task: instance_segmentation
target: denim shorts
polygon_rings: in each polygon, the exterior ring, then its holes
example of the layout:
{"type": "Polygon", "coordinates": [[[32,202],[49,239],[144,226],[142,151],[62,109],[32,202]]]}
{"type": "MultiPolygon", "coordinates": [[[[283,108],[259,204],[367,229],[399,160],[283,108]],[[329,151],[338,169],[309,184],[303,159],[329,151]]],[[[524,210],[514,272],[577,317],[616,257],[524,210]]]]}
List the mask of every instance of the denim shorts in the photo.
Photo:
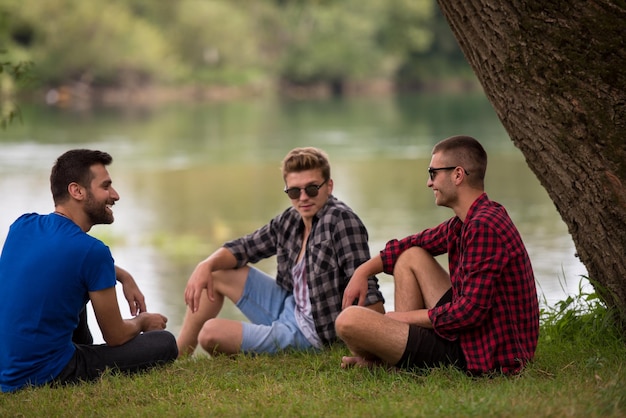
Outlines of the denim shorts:
{"type": "Polygon", "coordinates": [[[251,322],[242,322],[243,330],[241,350],[246,353],[274,353],[287,348],[302,350],[315,349],[298,327],[294,312],[296,307],[293,294],[281,288],[271,276],[251,266],[248,275],[242,296],[236,305],[251,322]]]}

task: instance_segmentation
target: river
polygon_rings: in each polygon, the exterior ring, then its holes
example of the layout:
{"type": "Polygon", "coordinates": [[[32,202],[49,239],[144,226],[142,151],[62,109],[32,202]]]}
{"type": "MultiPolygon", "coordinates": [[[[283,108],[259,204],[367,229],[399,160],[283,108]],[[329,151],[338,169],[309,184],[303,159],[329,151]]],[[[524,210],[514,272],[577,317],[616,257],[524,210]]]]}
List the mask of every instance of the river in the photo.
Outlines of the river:
{"type": "MultiPolygon", "coordinates": [[[[259,99],[214,103],[180,104],[138,109],[97,109],[78,111],[40,106],[22,105],[22,120],[0,132],[0,244],[16,216],[26,212],[50,213],[53,209],[49,188],[49,171],[56,158],[66,150],[79,147],[101,149],[112,154],[115,162],[108,168],[121,198],[114,208],[116,221],[111,225],[94,227],[91,232],[109,245],[117,264],[131,271],[146,297],[149,310],[168,315],[168,328],[177,335],[184,313],[183,289],[194,265],[224,242],[261,226],[291,203],[285,196],[279,166],[283,157],[292,147],[313,145],[324,149],[330,156],[336,196],[355,209],[369,230],[371,252],[379,251],[388,239],[400,238],[451,217],[450,209],[437,207],[426,183],[431,147],[442,138],[457,134],[472,135],[481,141],[489,154],[486,188],[490,198],[504,204],[521,233],[533,263],[541,302],[547,306],[579,292],[579,286],[587,286],[585,268],[576,257],[573,241],[549,197],[506,134],[489,103],[482,94],[430,95],[396,97],[298,101],[259,99]]],[[[390,276],[379,276],[388,309],[393,310],[393,284],[390,276]]],[[[274,260],[266,260],[258,266],[274,274],[274,260]]],[[[227,317],[242,318],[230,304],[222,314],[227,317]]],[[[121,300],[122,314],[128,316],[128,306],[121,300]]]]}

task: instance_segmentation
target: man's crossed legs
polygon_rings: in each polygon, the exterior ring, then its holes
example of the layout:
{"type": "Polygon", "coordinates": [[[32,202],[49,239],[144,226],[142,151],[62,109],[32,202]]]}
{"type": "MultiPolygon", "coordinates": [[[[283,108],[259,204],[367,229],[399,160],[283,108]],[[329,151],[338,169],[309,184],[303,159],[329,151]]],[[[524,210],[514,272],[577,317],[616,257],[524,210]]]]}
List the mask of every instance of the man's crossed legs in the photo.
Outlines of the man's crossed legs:
{"type": "Polygon", "coordinates": [[[338,335],[346,344],[354,356],[342,358],[342,367],[359,366],[370,366],[380,364],[405,368],[424,367],[434,367],[444,364],[455,364],[461,368],[465,368],[465,360],[458,341],[451,342],[440,337],[434,331],[427,314],[427,310],[453,300],[449,275],[429,253],[418,247],[414,247],[402,253],[397,261],[394,271],[394,283],[395,311],[381,314],[359,306],[348,307],[336,319],[335,325],[338,335]]]}

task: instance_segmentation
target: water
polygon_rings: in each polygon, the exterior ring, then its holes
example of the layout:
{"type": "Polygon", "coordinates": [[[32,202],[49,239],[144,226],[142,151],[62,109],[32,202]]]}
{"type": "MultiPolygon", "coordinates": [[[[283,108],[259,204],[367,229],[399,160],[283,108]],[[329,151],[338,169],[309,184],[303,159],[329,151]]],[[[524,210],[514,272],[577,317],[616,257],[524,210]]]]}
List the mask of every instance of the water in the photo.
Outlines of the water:
{"type": "MultiPolygon", "coordinates": [[[[505,205],[521,233],[533,263],[541,299],[549,305],[577,291],[586,270],[576,257],[573,242],[548,195],[528,168],[521,153],[512,144],[483,95],[423,96],[392,98],[288,102],[261,100],[167,106],[152,109],[116,110],[95,110],[88,113],[34,106],[23,106],[23,124],[15,124],[0,133],[0,244],[14,219],[24,212],[50,213],[53,209],[47,178],[56,157],[72,147],[100,148],[112,154],[115,162],[108,168],[121,198],[114,208],[115,224],[95,227],[90,231],[111,246],[116,263],[132,273],[147,298],[148,309],[169,316],[168,328],[177,334],[185,311],[183,289],[194,266],[225,241],[259,228],[288,205],[279,168],[281,159],[292,147],[312,145],[325,149],[330,155],[336,196],[354,208],[369,229],[371,252],[379,251],[388,239],[400,238],[452,217],[450,209],[437,207],[426,183],[431,147],[439,140],[455,134],[469,134],[480,140],[490,154],[486,188],[490,198],[505,205]]],[[[380,275],[387,308],[393,310],[393,284],[390,276],[380,275]]],[[[270,273],[275,273],[274,260],[266,260],[258,266],[270,273]]],[[[222,314],[227,317],[242,318],[230,304],[222,314]]],[[[123,315],[128,317],[128,307],[118,290],[123,315]]],[[[97,330],[92,316],[92,329],[97,330]]]]}

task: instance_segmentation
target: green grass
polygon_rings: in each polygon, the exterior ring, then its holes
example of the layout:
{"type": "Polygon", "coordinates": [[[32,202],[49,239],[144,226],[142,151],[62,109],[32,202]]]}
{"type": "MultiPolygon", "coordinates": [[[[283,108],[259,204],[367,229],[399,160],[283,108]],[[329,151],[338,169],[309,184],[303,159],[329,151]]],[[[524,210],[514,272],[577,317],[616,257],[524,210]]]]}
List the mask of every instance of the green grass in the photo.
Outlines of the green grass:
{"type": "Polygon", "coordinates": [[[96,383],[58,388],[43,387],[23,390],[13,394],[0,394],[0,417],[69,416],[117,416],[121,417],[176,416],[185,417],[208,416],[247,416],[404,417],[408,416],[445,417],[455,416],[542,417],[611,417],[626,416],[626,347],[608,312],[594,296],[581,294],[542,312],[542,327],[536,358],[520,375],[472,378],[452,368],[434,369],[420,373],[392,372],[381,369],[339,369],[340,360],[347,350],[338,344],[322,354],[288,352],[274,356],[194,357],[180,360],[164,368],[130,377],[109,373],[96,383]]]}

